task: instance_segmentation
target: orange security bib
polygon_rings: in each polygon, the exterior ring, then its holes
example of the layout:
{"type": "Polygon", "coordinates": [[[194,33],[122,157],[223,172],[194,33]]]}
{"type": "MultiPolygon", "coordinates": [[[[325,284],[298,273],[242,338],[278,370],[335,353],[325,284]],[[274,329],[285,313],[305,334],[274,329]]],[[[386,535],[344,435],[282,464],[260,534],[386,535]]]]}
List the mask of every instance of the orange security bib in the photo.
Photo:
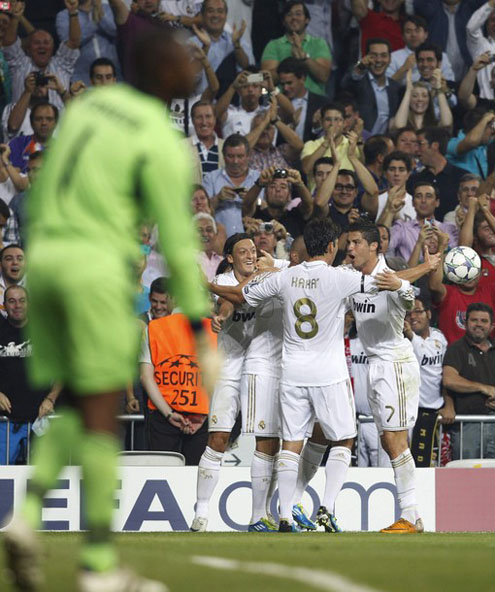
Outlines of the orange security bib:
{"type": "MultiPolygon", "coordinates": [[[[181,313],[177,313],[151,321],[148,326],[149,344],[154,371],[155,381],[162,395],[168,404],[176,411],[187,413],[207,414],[209,409],[209,398],[202,386],[201,375],[197,360],[194,335],[187,317],[181,313]]],[[[212,338],[212,343],[216,344],[216,336],[211,330],[211,320],[205,318],[203,325],[212,338]]],[[[157,407],[148,399],[148,407],[154,411],[157,407]]]]}

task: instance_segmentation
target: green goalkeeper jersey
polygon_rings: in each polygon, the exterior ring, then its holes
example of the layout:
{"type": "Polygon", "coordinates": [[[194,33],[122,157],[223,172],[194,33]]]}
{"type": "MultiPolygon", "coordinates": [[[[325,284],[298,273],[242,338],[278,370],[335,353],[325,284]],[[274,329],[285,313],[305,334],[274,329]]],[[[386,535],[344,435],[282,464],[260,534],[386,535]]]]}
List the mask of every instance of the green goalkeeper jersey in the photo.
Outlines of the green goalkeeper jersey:
{"type": "MultiPolygon", "coordinates": [[[[28,233],[29,249],[35,249],[40,242],[55,240],[80,244],[81,249],[87,244],[134,263],[138,254],[137,230],[140,222],[147,217],[158,223],[161,246],[170,271],[172,289],[184,313],[194,320],[206,315],[208,307],[205,291],[199,288],[201,280],[196,258],[198,243],[190,212],[191,180],[191,166],[187,149],[179,134],[172,128],[162,102],[123,84],[92,90],[69,105],[59,127],[57,134],[48,147],[42,169],[29,195],[28,206],[29,229],[28,233]]],[[[90,265],[99,265],[93,259],[90,265]]]]}

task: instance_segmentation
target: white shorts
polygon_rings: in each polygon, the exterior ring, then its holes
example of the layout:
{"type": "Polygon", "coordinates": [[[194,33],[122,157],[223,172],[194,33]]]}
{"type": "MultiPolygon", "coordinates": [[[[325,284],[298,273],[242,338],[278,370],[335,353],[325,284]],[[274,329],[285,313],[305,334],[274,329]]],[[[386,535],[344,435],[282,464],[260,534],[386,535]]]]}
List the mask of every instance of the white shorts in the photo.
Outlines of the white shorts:
{"type": "Polygon", "coordinates": [[[241,378],[241,399],[242,421],[242,433],[265,437],[280,437],[280,406],[279,395],[280,379],[274,377],[255,374],[243,374],[241,378]]]}
{"type": "Polygon", "coordinates": [[[280,398],[282,421],[282,434],[284,441],[303,441],[307,435],[308,430],[312,430],[313,423],[315,418],[320,424],[325,437],[329,440],[338,441],[352,438],[356,436],[356,417],[354,401],[350,381],[346,380],[335,384],[324,386],[297,386],[285,384],[281,384],[280,398]]]}
{"type": "Polygon", "coordinates": [[[225,380],[221,379],[217,383],[211,400],[208,425],[208,432],[231,432],[234,425],[240,409],[240,380],[225,380]]]}
{"type": "Polygon", "coordinates": [[[368,385],[368,398],[377,429],[380,435],[385,431],[402,431],[414,426],[417,418],[419,398],[420,373],[417,361],[407,362],[398,362],[378,361],[369,364],[368,385]]]}

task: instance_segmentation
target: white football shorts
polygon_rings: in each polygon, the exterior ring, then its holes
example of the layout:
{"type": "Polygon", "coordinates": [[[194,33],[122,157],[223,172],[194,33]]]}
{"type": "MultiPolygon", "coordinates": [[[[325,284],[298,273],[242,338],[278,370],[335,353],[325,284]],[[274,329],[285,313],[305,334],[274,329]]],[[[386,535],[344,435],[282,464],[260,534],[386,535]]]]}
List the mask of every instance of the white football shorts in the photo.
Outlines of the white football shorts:
{"type": "Polygon", "coordinates": [[[280,403],[279,396],[280,378],[256,374],[243,374],[241,378],[241,395],[242,429],[242,434],[252,434],[263,437],[280,437],[280,403]]]}
{"type": "Polygon", "coordinates": [[[217,382],[211,399],[208,426],[208,432],[230,432],[234,425],[238,414],[240,410],[240,380],[230,380],[222,379],[217,382]]]}

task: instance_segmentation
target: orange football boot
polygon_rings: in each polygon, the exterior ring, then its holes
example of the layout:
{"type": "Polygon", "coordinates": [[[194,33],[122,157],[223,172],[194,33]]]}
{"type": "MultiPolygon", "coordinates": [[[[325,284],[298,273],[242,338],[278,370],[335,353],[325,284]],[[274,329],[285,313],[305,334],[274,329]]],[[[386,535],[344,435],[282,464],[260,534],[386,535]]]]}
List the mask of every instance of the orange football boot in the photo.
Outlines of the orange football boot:
{"type": "Polygon", "coordinates": [[[415,524],[414,524],[403,518],[401,518],[388,527],[380,530],[381,533],[394,534],[411,534],[420,533],[424,532],[424,528],[422,520],[418,519],[415,524]]]}

